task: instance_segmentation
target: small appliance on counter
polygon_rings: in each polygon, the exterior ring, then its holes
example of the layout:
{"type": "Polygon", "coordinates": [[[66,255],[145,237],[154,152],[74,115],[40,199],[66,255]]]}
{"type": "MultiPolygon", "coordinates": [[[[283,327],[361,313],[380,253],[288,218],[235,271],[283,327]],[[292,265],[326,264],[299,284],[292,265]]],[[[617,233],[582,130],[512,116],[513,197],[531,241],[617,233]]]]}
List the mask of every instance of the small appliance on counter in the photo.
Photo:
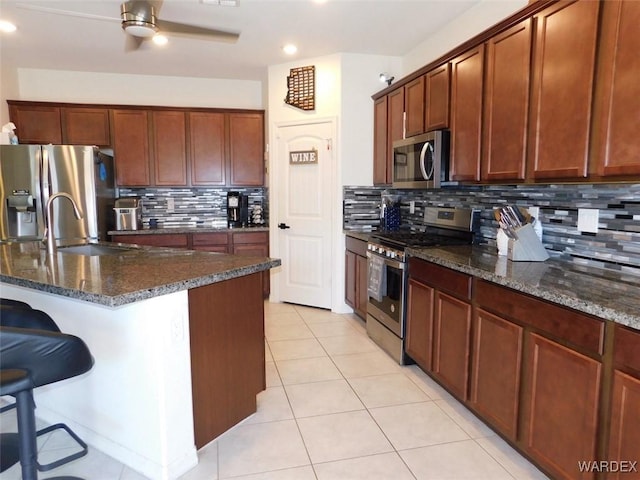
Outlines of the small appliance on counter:
{"type": "Polygon", "coordinates": [[[227,220],[228,228],[234,228],[247,227],[249,218],[248,211],[248,197],[242,193],[231,191],[227,193],[227,220]]]}
{"type": "Polygon", "coordinates": [[[138,197],[126,197],[117,199],[116,198],[114,210],[116,221],[116,230],[120,231],[127,230],[138,230],[142,228],[142,200],[138,197]]]}

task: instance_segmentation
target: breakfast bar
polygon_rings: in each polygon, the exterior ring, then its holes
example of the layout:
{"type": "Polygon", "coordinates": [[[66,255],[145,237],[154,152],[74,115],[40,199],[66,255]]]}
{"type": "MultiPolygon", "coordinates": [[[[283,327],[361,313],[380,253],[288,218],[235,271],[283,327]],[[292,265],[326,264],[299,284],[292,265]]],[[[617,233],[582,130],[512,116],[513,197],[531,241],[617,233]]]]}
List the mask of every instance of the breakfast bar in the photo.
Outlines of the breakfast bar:
{"type": "Polygon", "coordinates": [[[256,393],[265,388],[264,355],[263,272],[280,264],[278,259],[238,256],[197,251],[105,243],[59,249],[51,258],[38,242],[0,244],[0,277],[2,297],[21,300],[48,313],[64,332],[79,336],[86,342],[95,360],[93,369],[79,377],[36,389],[37,417],[48,423],[65,422],[91,445],[151,479],[171,479],[179,477],[197,464],[196,450],[256,411],[256,393]]]}

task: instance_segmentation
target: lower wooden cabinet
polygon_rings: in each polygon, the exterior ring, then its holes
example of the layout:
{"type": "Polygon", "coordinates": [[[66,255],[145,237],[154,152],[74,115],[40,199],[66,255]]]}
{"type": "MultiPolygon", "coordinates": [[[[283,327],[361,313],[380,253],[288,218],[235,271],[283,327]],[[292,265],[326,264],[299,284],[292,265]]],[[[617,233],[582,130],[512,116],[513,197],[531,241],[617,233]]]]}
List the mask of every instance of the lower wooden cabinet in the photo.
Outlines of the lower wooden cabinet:
{"type": "Polygon", "coordinates": [[[346,237],[345,265],[345,302],[354,309],[354,311],[361,319],[366,319],[367,306],[368,300],[368,260],[366,256],[367,242],[351,237],[346,237]]]}
{"type": "Polygon", "coordinates": [[[435,295],[433,373],[451,392],[461,399],[467,399],[468,391],[470,340],[471,324],[471,305],[465,302],[437,290],[435,295]]]}
{"type": "Polygon", "coordinates": [[[407,354],[425,371],[553,479],[640,479],[640,428],[640,331],[610,322],[477,278],[471,284],[469,275],[410,257],[405,348],[407,354]]]}
{"type": "Polygon", "coordinates": [[[189,238],[187,234],[137,234],[135,235],[116,235],[112,236],[112,241],[114,242],[152,246],[178,248],[189,248],[189,238]]]}
{"type": "MultiPolygon", "coordinates": [[[[231,253],[235,255],[265,257],[269,257],[269,235],[267,231],[253,232],[214,232],[171,234],[167,233],[155,234],[113,235],[111,239],[114,242],[176,248],[186,248],[196,250],[223,253],[231,253]]],[[[265,299],[270,295],[270,271],[266,269],[263,273],[263,295],[265,299]]]]}
{"type": "Polygon", "coordinates": [[[492,425],[512,440],[516,440],[518,422],[520,385],[523,344],[523,327],[478,308],[474,317],[473,351],[471,375],[470,405],[492,425]]]}
{"type": "Polygon", "coordinates": [[[432,356],[435,289],[414,279],[410,279],[408,283],[407,304],[407,316],[408,320],[406,325],[405,348],[406,352],[419,366],[428,371],[432,371],[432,356]]]}
{"type": "Polygon", "coordinates": [[[525,373],[527,378],[524,395],[523,421],[523,443],[525,451],[556,478],[570,479],[585,478],[595,478],[593,472],[581,473],[578,462],[596,459],[596,447],[602,363],[537,334],[529,334],[527,352],[528,360],[525,365],[525,373]]]}

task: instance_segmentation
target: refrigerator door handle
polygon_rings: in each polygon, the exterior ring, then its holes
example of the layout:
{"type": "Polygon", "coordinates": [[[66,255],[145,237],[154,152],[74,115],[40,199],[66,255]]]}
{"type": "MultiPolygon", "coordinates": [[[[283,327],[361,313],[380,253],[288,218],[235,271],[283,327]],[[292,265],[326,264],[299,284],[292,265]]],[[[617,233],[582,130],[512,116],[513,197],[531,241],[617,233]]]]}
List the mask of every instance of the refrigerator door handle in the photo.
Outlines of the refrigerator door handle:
{"type": "Polygon", "coordinates": [[[41,194],[40,194],[42,209],[42,215],[44,223],[43,225],[45,230],[44,234],[46,237],[46,229],[49,224],[47,216],[47,211],[46,206],[51,193],[50,188],[50,179],[49,152],[44,146],[40,149],[42,157],[41,156],[40,184],[41,194]]]}

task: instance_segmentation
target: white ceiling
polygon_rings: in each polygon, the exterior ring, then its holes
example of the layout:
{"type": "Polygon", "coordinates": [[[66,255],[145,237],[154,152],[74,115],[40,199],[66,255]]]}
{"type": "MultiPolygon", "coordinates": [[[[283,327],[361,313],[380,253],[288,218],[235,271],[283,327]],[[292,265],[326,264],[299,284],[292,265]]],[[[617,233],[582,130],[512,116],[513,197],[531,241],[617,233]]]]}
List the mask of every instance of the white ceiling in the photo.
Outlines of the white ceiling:
{"type": "Polygon", "coordinates": [[[0,18],[14,22],[19,29],[12,34],[0,34],[0,61],[3,68],[35,68],[78,71],[260,80],[265,79],[267,66],[336,53],[350,53],[403,56],[447,23],[482,0],[328,0],[322,4],[307,0],[237,0],[237,7],[217,6],[198,0],[165,0],[158,17],[165,20],[240,32],[238,43],[232,44],[182,37],[170,37],[168,46],[158,47],[147,41],[138,51],[125,52],[125,34],[120,27],[119,14],[120,0],[46,1],[0,0],[0,18]],[[287,57],[280,48],[290,42],[297,44],[299,50],[295,57],[287,57]],[[114,19],[94,19],[53,13],[54,9],[114,19]],[[52,11],[48,13],[24,6],[43,7],[52,11]]]}

